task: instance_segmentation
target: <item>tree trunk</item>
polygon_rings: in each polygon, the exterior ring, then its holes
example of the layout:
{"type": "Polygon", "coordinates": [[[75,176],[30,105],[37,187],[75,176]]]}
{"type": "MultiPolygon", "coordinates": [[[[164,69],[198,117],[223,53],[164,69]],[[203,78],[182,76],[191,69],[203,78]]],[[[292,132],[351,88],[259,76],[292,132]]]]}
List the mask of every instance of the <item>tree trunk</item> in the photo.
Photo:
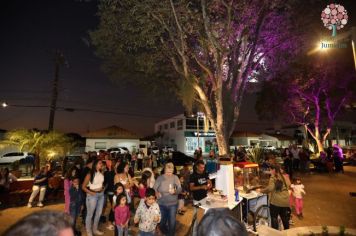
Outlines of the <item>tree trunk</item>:
{"type": "Polygon", "coordinates": [[[38,153],[35,153],[35,170],[38,171],[40,170],[40,157],[38,153]]]}
{"type": "Polygon", "coordinates": [[[219,157],[228,158],[229,156],[229,149],[227,140],[225,135],[224,132],[217,130],[215,130],[216,134],[216,137],[218,148],[219,157]]]}
{"type": "Polygon", "coordinates": [[[324,140],[315,139],[316,143],[317,143],[318,153],[322,152],[323,150],[324,152],[323,141],[324,140]]]}

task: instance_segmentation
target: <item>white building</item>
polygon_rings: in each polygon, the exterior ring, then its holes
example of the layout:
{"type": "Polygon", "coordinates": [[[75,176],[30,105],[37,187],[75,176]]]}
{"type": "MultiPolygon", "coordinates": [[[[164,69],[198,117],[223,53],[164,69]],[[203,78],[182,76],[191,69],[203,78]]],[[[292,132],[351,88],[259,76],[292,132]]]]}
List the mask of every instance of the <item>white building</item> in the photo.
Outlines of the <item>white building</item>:
{"type": "Polygon", "coordinates": [[[240,131],[234,131],[230,138],[230,145],[233,146],[259,146],[259,143],[261,138],[261,134],[256,133],[252,132],[240,131]]]}
{"type": "Polygon", "coordinates": [[[216,145],[215,132],[210,128],[206,133],[204,130],[204,118],[200,117],[198,120],[197,116],[191,117],[186,117],[183,113],[165,120],[163,120],[155,124],[155,133],[161,134],[161,137],[156,139],[157,144],[162,147],[165,146],[172,146],[175,150],[180,151],[188,155],[193,155],[195,150],[199,147],[203,148],[202,149],[203,153],[208,153],[211,149],[215,149],[216,145]],[[199,128],[197,124],[199,119],[199,128]]]}
{"type": "Polygon", "coordinates": [[[250,146],[255,147],[272,146],[277,148],[284,147],[288,147],[292,142],[293,144],[293,138],[290,136],[282,134],[269,134],[261,133],[261,134],[253,132],[239,131],[235,131],[232,135],[230,139],[230,145],[231,147],[236,146],[250,146]]]}
{"type": "Polygon", "coordinates": [[[124,147],[128,148],[131,152],[139,148],[140,142],[138,135],[132,132],[117,126],[112,126],[98,130],[89,132],[82,136],[86,138],[86,144],[85,151],[94,151],[105,150],[114,147],[124,147]]]}
{"type": "MultiPolygon", "coordinates": [[[[341,146],[351,146],[356,144],[356,122],[340,121],[335,121],[324,145],[325,147],[330,146],[337,143],[341,146]]],[[[288,126],[283,126],[278,129],[272,128],[265,130],[269,133],[278,133],[282,135],[286,135],[292,137],[296,139],[297,143],[301,144],[306,134],[304,127],[300,125],[286,125],[288,126]]],[[[320,131],[323,133],[325,130],[320,131]]]]}

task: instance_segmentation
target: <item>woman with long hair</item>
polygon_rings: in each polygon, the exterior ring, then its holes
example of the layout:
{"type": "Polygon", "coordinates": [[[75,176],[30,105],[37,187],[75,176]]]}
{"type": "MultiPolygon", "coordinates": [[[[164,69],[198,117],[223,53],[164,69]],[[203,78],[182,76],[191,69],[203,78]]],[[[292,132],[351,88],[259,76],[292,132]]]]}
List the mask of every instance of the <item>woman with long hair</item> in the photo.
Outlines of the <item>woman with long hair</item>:
{"type": "Polygon", "coordinates": [[[64,212],[68,214],[70,213],[70,189],[72,185],[72,181],[75,177],[79,177],[79,175],[78,170],[76,166],[73,166],[66,172],[64,180],[64,192],[65,208],[64,212]]]}
{"type": "Polygon", "coordinates": [[[119,183],[123,184],[125,188],[125,191],[127,196],[128,204],[132,203],[131,202],[132,193],[131,188],[132,188],[134,184],[132,179],[129,173],[129,166],[127,162],[123,161],[117,166],[116,173],[116,174],[114,178],[114,184],[119,183]]]}
{"type": "Polygon", "coordinates": [[[87,213],[85,223],[86,230],[88,236],[92,236],[93,234],[98,235],[103,235],[103,232],[98,230],[98,226],[103,207],[105,198],[104,195],[104,176],[101,172],[103,164],[101,160],[95,160],[90,171],[86,176],[83,182],[82,186],[82,190],[87,193],[86,201],[87,213]],[[94,221],[92,225],[92,219],[95,211],[94,221]]]}
{"type": "Polygon", "coordinates": [[[11,174],[8,168],[5,168],[0,170],[0,193],[9,192],[10,186],[10,184],[16,181],[17,181],[16,175],[15,177],[12,173],[11,174]]]}
{"type": "Polygon", "coordinates": [[[278,215],[281,219],[283,224],[284,229],[289,229],[290,211],[289,193],[289,189],[291,184],[289,179],[283,175],[279,166],[275,165],[271,165],[270,170],[271,175],[268,186],[264,189],[261,190],[261,192],[266,193],[270,193],[270,209],[272,228],[279,230],[278,229],[278,215]]]}

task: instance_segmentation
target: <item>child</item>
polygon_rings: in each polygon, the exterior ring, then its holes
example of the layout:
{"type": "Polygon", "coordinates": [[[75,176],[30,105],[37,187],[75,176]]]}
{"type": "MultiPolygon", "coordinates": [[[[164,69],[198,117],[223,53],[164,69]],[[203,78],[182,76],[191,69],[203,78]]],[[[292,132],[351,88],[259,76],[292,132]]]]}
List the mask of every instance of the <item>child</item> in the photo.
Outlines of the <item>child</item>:
{"type": "Polygon", "coordinates": [[[144,199],[145,197],[145,193],[147,188],[149,187],[150,183],[150,179],[152,175],[150,171],[143,171],[142,174],[141,179],[138,185],[138,191],[140,199],[144,199]]]}
{"type": "Polygon", "coordinates": [[[139,235],[142,236],[152,236],[154,235],[157,224],[159,223],[161,219],[161,215],[159,207],[157,203],[156,202],[156,195],[155,190],[151,188],[147,188],[146,190],[145,197],[144,201],[140,202],[135,214],[134,221],[135,224],[139,223],[139,235]]]}
{"type": "Polygon", "coordinates": [[[128,234],[128,225],[130,217],[130,212],[129,208],[127,204],[127,196],[124,194],[120,194],[117,198],[115,209],[115,222],[118,233],[118,236],[127,236],[128,234]]]}
{"type": "MultiPolygon", "coordinates": [[[[116,204],[118,196],[122,194],[126,195],[123,184],[122,184],[119,182],[114,185],[114,192],[112,208],[110,211],[109,216],[109,221],[110,221],[112,226],[116,225],[115,224],[115,220],[114,211],[116,204]]],[[[115,236],[117,236],[117,230],[115,226],[114,228],[115,232],[115,236]]]]}
{"type": "Polygon", "coordinates": [[[76,226],[76,222],[77,218],[79,215],[80,214],[83,197],[82,191],[80,187],[79,186],[79,179],[78,177],[74,177],[72,181],[71,187],[69,191],[70,195],[70,214],[72,218],[73,222],[73,228],[77,233],[76,226]]]}
{"type": "Polygon", "coordinates": [[[294,182],[295,183],[291,185],[291,189],[293,190],[293,195],[295,198],[295,207],[298,218],[301,219],[303,218],[303,212],[302,214],[303,206],[303,194],[305,195],[306,193],[304,189],[304,185],[301,183],[301,179],[300,178],[296,178],[294,182]]]}
{"type": "Polygon", "coordinates": [[[178,214],[183,215],[184,215],[185,211],[184,207],[185,205],[185,199],[187,199],[189,194],[189,190],[188,192],[187,187],[184,183],[184,176],[180,174],[179,179],[181,183],[182,188],[182,192],[178,195],[178,214]]]}

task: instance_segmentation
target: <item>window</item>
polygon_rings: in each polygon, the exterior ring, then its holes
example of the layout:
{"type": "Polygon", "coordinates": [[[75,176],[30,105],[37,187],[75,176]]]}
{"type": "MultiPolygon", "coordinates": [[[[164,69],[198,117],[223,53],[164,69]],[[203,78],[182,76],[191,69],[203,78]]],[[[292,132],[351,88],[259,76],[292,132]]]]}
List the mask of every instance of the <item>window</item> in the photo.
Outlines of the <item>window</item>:
{"type": "Polygon", "coordinates": [[[106,149],[106,142],[95,142],[95,149],[106,149]]]}
{"type": "Polygon", "coordinates": [[[163,130],[162,129],[162,125],[159,125],[159,131],[163,130]]]}
{"type": "MultiPolygon", "coordinates": [[[[186,121],[186,129],[197,129],[197,119],[195,118],[187,118],[186,121]]],[[[199,118],[199,129],[203,130],[204,128],[204,122],[203,118],[199,118]]]]}
{"type": "Polygon", "coordinates": [[[170,128],[175,128],[175,122],[174,121],[170,123],[170,128]]]}
{"type": "Polygon", "coordinates": [[[177,121],[177,130],[182,130],[183,128],[183,120],[181,119],[177,121]]]}
{"type": "Polygon", "coordinates": [[[197,138],[193,137],[187,137],[186,140],[186,144],[187,152],[193,152],[197,149],[198,145],[197,138]]]}
{"type": "Polygon", "coordinates": [[[164,129],[168,129],[168,123],[167,123],[165,124],[164,125],[164,129]]]}
{"type": "Polygon", "coordinates": [[[18,156],[22,156],[25,154],[21,152],[16,153],[18,152],[13,152],[15,153],[10,153],[3,155],[5,157],[18,156]]]}

